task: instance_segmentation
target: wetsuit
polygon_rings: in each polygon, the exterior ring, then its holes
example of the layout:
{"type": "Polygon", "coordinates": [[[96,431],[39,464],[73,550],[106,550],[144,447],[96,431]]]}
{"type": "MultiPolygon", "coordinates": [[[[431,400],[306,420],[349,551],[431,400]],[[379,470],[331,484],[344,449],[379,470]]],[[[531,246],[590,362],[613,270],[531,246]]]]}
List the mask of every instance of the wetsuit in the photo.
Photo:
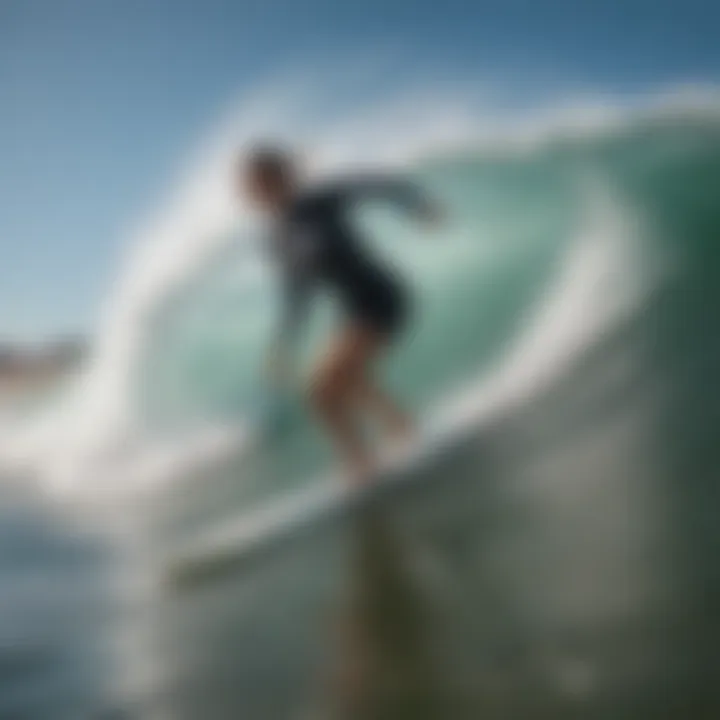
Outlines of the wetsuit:
{"type": "Polygon", "coordinates": [[[295,334],[304,316],[310,297],[319,286],[328,290],[338,301],[347,320],[389,336],[397,333],[406,319],[409,307],[407,293],[396,277],[366,250],[351,223],[348,212],[355,203],[371,199],[388,200],[412,212],[421,212],[426,206],[426,200],[414,185],[400,180],[381,178],[368,178],[335,184],[299,194],[285,211],[273,240],[274,253],[283,273],[283,316],[281,326],[281,341],[290,340],[295,334]]]}

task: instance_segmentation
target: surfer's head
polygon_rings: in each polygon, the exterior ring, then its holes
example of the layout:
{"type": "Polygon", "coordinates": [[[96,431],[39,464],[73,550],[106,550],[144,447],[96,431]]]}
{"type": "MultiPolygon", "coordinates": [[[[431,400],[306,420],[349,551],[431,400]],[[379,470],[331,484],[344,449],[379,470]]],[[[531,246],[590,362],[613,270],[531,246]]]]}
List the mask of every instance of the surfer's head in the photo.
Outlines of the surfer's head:
{"type": "Polygon", "coordinates": [[[252,202],[266,210],[279,210],[285,205],[294,193],[297,182],[297,163],[295,157],[288,151],[275,146],[260,146],[252,150],[242,158],[239,170],[239,180],[242,192],[250,198],[252,202]]]}

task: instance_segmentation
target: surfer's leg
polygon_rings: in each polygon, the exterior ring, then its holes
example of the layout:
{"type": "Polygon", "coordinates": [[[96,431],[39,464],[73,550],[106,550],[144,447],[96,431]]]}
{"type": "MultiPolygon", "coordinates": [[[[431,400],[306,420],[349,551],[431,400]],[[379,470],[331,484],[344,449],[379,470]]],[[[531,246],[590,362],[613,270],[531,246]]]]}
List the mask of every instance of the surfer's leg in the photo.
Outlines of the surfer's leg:
{"type": "Polygon", "coordinates": [[[357,325],[350,325],[342,330],[336,338],[315,373],[309,398],[331,435],[345,461],[355,474],[363,474],[370,470],[371,458],[360,427],[356,420],[358,401],[356,390],[362,377],[366,374],[366,368],[383,345],[382,336],[376,332],[357,325]]]}
{"type": "Polygon", "coordinates": [[[407,325],[411,310],[409,297],[403,289],[394,283],[374,293],[372,303],[367,303],[361,312],[365,318],[359,322],[364,327],[374,328],[370,331],[374,341],[372,357],[369,357],[361,369],[356,375],[354,393],[358,407],[369,420],[378,424],[381,430],[396,442],[403,442],[411,437],[413,430],[413,423],[410,417],[400,406],[382,387],[373,372],[372,363],[381,354],[387,351],[393,342],[403,331],[407,325]]]}

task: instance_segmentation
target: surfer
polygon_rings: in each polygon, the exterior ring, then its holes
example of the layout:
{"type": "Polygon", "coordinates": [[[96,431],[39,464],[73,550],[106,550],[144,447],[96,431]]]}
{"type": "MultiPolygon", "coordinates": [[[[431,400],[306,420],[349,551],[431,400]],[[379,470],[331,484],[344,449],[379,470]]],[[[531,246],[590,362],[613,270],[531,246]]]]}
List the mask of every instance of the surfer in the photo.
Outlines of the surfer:
{"type": "Polygon", "coordinates": [[[297,334],[305,317],[309,300],[317,288],[327,289],[340,308],[343,319],[311,377],[309,400],[354,479],[360,479],[372,470],[372,455],[361,433],[360,422],[364,419],[376,420],[390,437],[400,440],[412,434],[412,419],[380,386],[372,374],[373,365],[407,327],[410,310],[409,293],[397,276],[366,249],[348,214],[354,204],[369,199],[389,200],[426,222],[438,219],[435,206],[410,182],[390,177],[357,178],[316,187],[304,187],[294,156],[280,149],[266,146],[243,156],[237,173],[241,191],[274,221],[270,248],[283,280],[283,311],[279,329],[269,351],[268,368],[276,382],[286,383],[291,375],[297,334]]]}

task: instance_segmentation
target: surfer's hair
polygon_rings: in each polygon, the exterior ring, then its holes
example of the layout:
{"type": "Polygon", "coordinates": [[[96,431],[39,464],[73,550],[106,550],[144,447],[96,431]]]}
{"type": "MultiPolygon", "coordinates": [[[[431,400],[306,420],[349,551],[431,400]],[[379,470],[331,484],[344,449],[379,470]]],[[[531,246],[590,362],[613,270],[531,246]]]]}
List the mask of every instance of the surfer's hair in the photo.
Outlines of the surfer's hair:
{"type": "Polygon", "coordinates": [[[295,158],[290,151],[277,145],[263,144],[252,148],[242,161],[242,167],[245,172],[253,176],[262,178],[267,181],[282,183],[293,181],[295,173],[295,158]]]}

